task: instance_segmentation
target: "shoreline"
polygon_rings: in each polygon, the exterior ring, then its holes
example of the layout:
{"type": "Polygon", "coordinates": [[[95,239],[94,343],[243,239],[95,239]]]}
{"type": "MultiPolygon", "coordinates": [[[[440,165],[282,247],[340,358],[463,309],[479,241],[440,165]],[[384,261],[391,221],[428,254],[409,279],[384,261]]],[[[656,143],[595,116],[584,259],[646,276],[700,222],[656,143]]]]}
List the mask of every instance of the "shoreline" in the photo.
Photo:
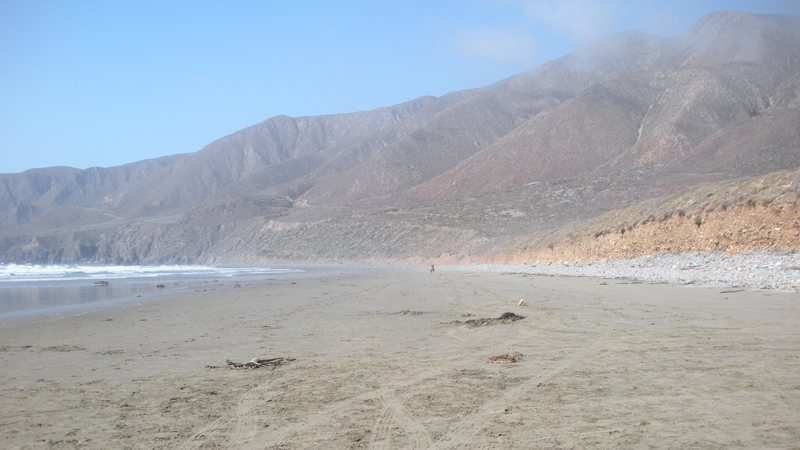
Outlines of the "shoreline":
{"type": "Polygon", "coordinates": [[[607,279],[482,272],[446,267],[431,274],[425,269],[311,273],[301,278],[223,291],[186,293],[66,315],[0,324],[0,386],[4,411],[0,418],[0,445],[5,448],[273,448],[431,448],[632,447],[669,448],[694,446],[792,447],[800,438],[800,390],[796,376],[800,369],[800,296],[791,292],[678,286],[607,279]],[[225,361],[245,362],[253,358],[291,358],[285,365],[249,370],[210,369],[206,366],[225,366],[225,361]],[[498,317],[506,311],[526,317],[518,321],[473,327],[453,321],[498,317]],[[493,365],[488,357],[518,355],[519,362],[493,365]]]}
{"type": "Polygon", "coordinates": [[[329,271],[295,269],[297,270],[266,273],[244,273],[234,276],[225,274],[189,275],[178,274],[155,277],[143,276],[107,278],[108,284],[98,286],[94,283],[98,278],[76,279],[40,280],[25,281],[20,287],[9,282],[0,287],[0,292],[4,293],[4,301],[9,304],[0,305],[0,323],[20,317],[28,316],[32,317],[81,312],[93,309],[110,307],[136,301],[144,301],[170,296],[188,294],[192,292],[221,291],[250,286],[260,286],[275,280],[283,280],[288,277],[302,278],[306,272],[325,273],[333,273],[329,271]],[[62,296],[66,300],[57,300],[57,296],[62,296]],[[27,303],[36,306],[26,306],[27,303]]]}
{"type": "MultiPolygon", "coordinates": [[[[662,283],[679,286],[692,285],[703,287],[726,287],[734,289],[765,289],[779,291],[800,292],[800,253],[792,251],[744,251],[733,254],[719,251],[699,252],[666,252],[635,258],[585,262],[579,261],[556,264],[453,264],[436,266],[439,272],[456,271],[486,273],[505,273],[611,279],[616,280],[623,279],[637,282],[662,283]]],[[[426,270],[427,266],[384,263],[292,262],[273,262],[268,263],[270,268],[282,270],[291,269],[299,272],[244,275],[228,280],[230,286],[223,287],[224,283],[209,289],[218,290],[230,289],[236,283],[246,286],[254,284],[261,285],[278,277],[313,277],[322,274],[411,271],[426,270]]],[[[178,276],[168,278],[148,280],[152,284],[166,280],[172,284],[186,284],[182,288],[153,291],[148,283],[140,282],[140,291],[126,293],[122,296],[94,301],[15,310],[0,313],[0,323],[21,318],[64,314],[70,311],[79,312],[136,301],[139,296],[143,300],[190,293],[188,289],[199,291],[205,278],[197,277],[192,284],[178,276]]]]}

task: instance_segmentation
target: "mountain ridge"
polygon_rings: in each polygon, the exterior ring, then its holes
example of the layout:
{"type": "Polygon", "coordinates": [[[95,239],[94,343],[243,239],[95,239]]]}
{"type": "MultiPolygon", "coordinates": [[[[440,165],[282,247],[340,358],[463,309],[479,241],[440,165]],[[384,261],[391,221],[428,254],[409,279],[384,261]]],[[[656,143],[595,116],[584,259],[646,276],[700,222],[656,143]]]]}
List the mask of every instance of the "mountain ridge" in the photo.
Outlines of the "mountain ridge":
{"type": "Polygon", "coordinates": [[[532,232],[551,231],[687,187],[751,177],[800,166],[800,16],[766,16],[726,11],[706,15],[677,37],[665,38],[634,31],[617,33],[563,57],[485,87],[420,98],[372,111],[304,117],[276,116],[212,142],[197,152],[152,159],[104,169],[47,168],[0,176],[0,259],[21,262],[64,262],[87,261],[120,263],[254,261],[265,259],[426,259],[450,255],[473,258],[532,232]],[[353,235],[359,228],[371,237],[353,235]]]}

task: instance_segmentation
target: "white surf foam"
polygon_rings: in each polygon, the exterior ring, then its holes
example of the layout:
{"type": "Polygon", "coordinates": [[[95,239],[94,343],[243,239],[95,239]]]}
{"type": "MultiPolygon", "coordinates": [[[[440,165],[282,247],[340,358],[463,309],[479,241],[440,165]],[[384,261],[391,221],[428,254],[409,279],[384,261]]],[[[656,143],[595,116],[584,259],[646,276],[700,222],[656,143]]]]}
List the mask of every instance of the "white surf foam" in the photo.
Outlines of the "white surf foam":
{"type": "Polygon", "coordinates": [[[0,282],[77,280],[86,279],[117,279],[147,277],[163,277],[207,275],[221,277],[231,277],[252,274],[285,273],[296,271],[289,269],[252,268],[225,268],[206,266],[172,265],[150,266],[121,266],[99,265],[55,265],[15,264],[0,264],[0,282]]]}

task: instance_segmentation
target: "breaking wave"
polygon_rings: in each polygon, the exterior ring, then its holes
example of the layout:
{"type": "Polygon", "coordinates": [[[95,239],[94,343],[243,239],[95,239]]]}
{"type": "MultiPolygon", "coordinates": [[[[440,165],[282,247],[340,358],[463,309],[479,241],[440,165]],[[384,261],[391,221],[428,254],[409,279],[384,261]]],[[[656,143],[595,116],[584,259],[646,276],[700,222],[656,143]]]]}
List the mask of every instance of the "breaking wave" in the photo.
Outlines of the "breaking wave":
{"type": "Polygon", "coordinates": [[[172,265],[150,266],[122,266],[100,265],[55,265],[15,264],[0,264],[0,282],[29,281],[89,280],[94,279],[120,279],[148,277],[200,276],[205,275],[219,277],[232,277],[253,274],[288,273],[298,271],[289,269],[253,268],[226,268],[206,266],[172,265]]]}

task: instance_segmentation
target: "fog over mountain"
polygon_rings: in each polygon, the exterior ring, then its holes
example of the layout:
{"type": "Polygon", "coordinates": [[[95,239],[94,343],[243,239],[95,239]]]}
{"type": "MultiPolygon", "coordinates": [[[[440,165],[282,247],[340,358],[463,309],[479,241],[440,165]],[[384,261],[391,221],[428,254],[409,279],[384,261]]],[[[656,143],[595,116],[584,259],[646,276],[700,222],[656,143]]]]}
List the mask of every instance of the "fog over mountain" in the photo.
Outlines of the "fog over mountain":
{"type": "Polygon", "coordinates": [[[731,183],[773,172],[800,168],[800,16],[716,12],[705,16],[678,37],[663,38],[634,31],[619,33],[535,69],[482,88],[411,100],[403,104],[357,113],[293,118],[280,115],[215,141],[195,153],[170,156],[108,168],[77,169],[57,167],[0,175],[0,259],[6,262],[207,263],[253,262],[279,260],[475,261],[524,235],[543,233],[703,183],[731,183]]]}

